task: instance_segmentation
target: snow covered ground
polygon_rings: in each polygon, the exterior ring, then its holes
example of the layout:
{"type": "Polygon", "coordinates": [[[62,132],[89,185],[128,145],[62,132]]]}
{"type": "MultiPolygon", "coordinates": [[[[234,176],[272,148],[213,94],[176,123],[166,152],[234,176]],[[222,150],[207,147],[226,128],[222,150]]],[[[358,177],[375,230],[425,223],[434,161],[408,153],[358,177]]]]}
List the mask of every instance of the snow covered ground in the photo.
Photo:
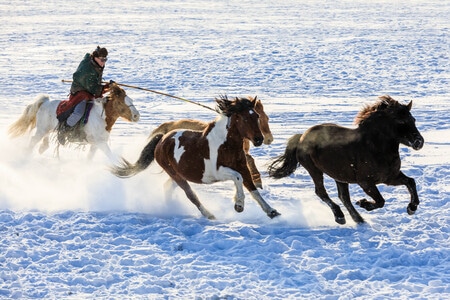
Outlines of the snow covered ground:
{"type": "MultiPolygon", "coordinates": [[[[131,1],[8,1],[0,0],[0,89],[1,93],[0,134],[0,299],[394,299],[448,299],[450,295],[450,132],[449,3],[445,1],[331,1],[263,0],[193,1],[187,0],[131,1]],[[97,45],[107,47],[110,53],[103,78],[169,93],[214,107],[213,97],[223,94],[238,96],[256,95],[263,100],[275,139],[274,144],[251,149],[263,175],[263,197],[283,215],[270,221],[247,193],[246,209],[242,214],[234,213],[232,199],[234,189],[231,182],[193,186],[206,206],[219,220],[207,221],[178,189],[171,201],[164,202],[162,185],[167,177],[156,164],[131,179],[119,179],[108,173],[106,158],[99,152],[91,163],[86,161],[86,151],[65,149],[58,161],[51,152],[25,157],[23,150],[30,136],[12,140],[7,135],[7,128],[39,93],[47,93],[54,99],[65,99],[70,87],[60,79],[69,79],[85,53],[93,50],[97,45]],[[368,223],[358,227],[347,214],[347,224],[342,226],[335,223],[330,210],[314,195],[314,187],[306,171],[301,168],[288,178],[277,180],[268,179],[264,164],[283,152],[288,137],[318,123],[333,122],[350,127],[354,117],[364,104],[371,103],[385,93],[404,103],[413,99],[413,114],[425,139],[425,147],[418,152],[401,146],[403,172],[416,179],[421,204],[414,216],[405,213],[409,195],[405,187],[379,187],[387,202],[384,208],[370,212],[357,208],[368,223]]],[[[126,89],[141,113],[140,123],[117,122],[111,134],[111,149],[133,161],[139,154],[149,133],[162,122],[188,117],[212,121],[214,113],[198,106],[142,91],[126,89]]],[[[351,186],[353,202],[364,196],[360,188],[351,186]]],[[[334,183],[327,179],[330,196],[338,201],[334,183]]]]}

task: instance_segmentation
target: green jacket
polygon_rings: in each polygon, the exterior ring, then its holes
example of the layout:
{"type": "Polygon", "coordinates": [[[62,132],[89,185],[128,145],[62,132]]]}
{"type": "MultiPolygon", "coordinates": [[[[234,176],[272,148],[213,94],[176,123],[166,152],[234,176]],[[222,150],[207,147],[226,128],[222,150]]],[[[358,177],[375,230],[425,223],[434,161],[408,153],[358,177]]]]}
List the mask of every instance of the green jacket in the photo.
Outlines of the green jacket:
{"type": "Polygon", "coordinates": [[[91,57],[89,53],[87,53],[82,60],[79,65],[77,69],[73,75],[73,80],[70,91],[72,95],[80,91],[86,91],[93,95],[97,97],[101,97],[103,87],[101,83],[102,83],[103,68],[98,65],[91,57]]]}

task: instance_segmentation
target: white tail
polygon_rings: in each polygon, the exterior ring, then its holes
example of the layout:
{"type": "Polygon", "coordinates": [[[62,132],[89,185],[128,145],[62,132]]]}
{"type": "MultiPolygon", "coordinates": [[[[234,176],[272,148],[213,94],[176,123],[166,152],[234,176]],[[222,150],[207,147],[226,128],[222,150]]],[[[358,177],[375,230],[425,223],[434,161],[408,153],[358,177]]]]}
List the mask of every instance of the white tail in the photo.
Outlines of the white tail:
{"type": "Polygon", "coordinates": [[[22,135],[36,127],[36,115],[40,107],[44,102],[49,101],[49,95],[40,95],[36,97],[35,102],[27,106],[20,118],[9,127],[8,132],[9,135],[14,138],[22,135]]]}

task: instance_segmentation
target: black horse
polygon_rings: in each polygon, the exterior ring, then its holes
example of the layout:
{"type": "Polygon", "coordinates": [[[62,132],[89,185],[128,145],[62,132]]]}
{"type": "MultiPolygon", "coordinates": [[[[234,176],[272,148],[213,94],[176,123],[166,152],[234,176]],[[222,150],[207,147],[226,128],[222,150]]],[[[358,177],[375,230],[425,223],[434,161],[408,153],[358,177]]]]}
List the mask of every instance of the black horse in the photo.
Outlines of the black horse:
{"type": "Polygon", "coordinates": [[[339,206],[330,199],[324,187],[323,178],[324,173],[333,178],[337,185],[338,195],[354,221],[358,223],[364,223],[363,219],[353,206],[350,199],[348,183],[357,183],[375,202],[364,199],[357,201],[358,205],[368,211],[383,207],[385,202],[376,185],[381,183],[389,185],[406,185],[411,195],[411,199],[407,209],[408,214],[414,214],[419,204],[415,181],[400,171],[401,163],[399,152],[400,143],[419,151],[423,146],[424,140],[415,125],[415,119],[411,114],[412,101],[407,105],[403,105],[388,96],[380,96],[378,102],[371,106],[367,106],[355,116],[356,129],[345,128],[334,124],[324,124],[313,126],[303,134],[297,134],[290,138],[284,154],[273,159],[268,168],[269,176],[275,178],[285,177],[293,173],[300,163],[308,171],[315,184],[315,192],[331,209],[335,217],[335,221],[340,224],[345,224],[345,217],[339,206]]]}

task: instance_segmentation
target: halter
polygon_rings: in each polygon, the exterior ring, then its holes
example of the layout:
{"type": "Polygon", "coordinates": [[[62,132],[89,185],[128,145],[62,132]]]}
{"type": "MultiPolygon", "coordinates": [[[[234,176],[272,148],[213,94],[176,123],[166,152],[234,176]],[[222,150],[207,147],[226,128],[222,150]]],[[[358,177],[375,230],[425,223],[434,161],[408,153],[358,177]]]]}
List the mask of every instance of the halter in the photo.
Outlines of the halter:
{"type": "MultiPolygon", "coordinates": [[[[103,115],[105,111],[105,110],[104,106],[107,102],[111,101],[111,97],[108,95],[106,96],[101,98],[97,98],[93,101],[96,101],[100,103],[105,104],[102,107],[102,111],[101,115],[103,118],[103,115]]],[[[129,107],[133,107],[135,108],[134,104],[132,103],[126,106],[129,107]]]]}
{"type": "Polygon", "coordinates": [[[227,120],[226,129],[229,130],[231,121],[231,116],[230,116],[226,118],[228,119],[227,120]]]}

